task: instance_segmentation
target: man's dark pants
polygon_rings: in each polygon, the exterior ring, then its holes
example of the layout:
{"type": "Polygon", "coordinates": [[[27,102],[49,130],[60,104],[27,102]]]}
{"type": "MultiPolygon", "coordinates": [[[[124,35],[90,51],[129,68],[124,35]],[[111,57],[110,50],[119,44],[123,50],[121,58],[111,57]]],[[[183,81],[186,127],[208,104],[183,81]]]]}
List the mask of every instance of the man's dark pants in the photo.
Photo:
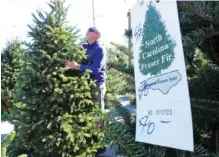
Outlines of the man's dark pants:
{"type": "MultiPolygon", "coordinates": [[[[103,113],[105,107],[104,98],[104,97],[106,93],[106,84],[104,83],[102,84],[98,84],[94,87],[92,89],[92,94],[95,95],[102,113],[103,113]]],[[[104,152],[106,148],[105,147],[103,148],[98,150],[97,154],[103,153],[104,152]]],[[[98,138],[96,137],[95,138],[98,142],[98,138]]]]}

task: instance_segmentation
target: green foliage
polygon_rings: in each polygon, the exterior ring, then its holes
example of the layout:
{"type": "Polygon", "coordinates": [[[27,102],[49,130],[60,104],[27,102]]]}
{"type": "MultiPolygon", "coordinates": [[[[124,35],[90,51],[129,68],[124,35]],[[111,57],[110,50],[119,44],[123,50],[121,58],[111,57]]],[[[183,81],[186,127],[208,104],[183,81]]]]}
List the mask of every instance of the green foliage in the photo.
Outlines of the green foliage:
{"type": "Polygon", "coordinates": [[[7,43],[6,47],[2,50],[1,55],[1,103],[2,113],[5,112],[9,112],[9,107],[10,109],[13,105],[13,97],[12,93],[16,82],[16,78],[22,65],[22,59],[21,59],[24,54],[24,50],[22,47],[21,42],[16,39],[7,43]]]}
{"type": "MultiPolygon", "coordinates": [[[[129,50],[126,46],[111,42],[111,45],[115,48],[113,49],[118,52],[113,52],[117,55],[117,57],[119,61],[123,60],[122,64],[123,63],[128,63],[128,59],[130,58],[133,59],[133,55],[131,50],[129,50]]],[[[113,61],[112,59],[111,61],[113,61]]]]}
{"type": "Polygon", "coordinates": [[[195,57],[195,49],[197,48],[201,50],[212,62],[218,65],[219,65],[219,56],[218,58],[219,51],[219,47],[217,43],[219,43],[219,15],[218,17],[219,3],[216,1],[202,1],[198,2],[196,1],[186,2],[180,1],[176,3],[178,4],[178,6],[180,23],[181,25],[181,29],[183,40],[184,51],[186,59],[188,64],[193,64],[193,60],[195,57]]]}
{"type": "Polygon", "coordinates": [[[183,38],[184,42],[184,46],[189,46],[191,44],[198,44],[205,39],[210,37],[217,31],[213,28],[205,27],[201,28],[198,28],[194,30],[193,30],[185,35],[183,38]]]}
{"type": "Polygon", "coordinates": [[[1,121],[5,121],[8,120],[8,113],[4,112],[1,114],[1,121]]]}
{"type": "Polygon", "coordinates": [[[114,121],[109,121],[104,123],[105,127],[104,128],[105,133],[110,137],[110,145],[114,146],[116,145],[120,151],[118,154],[121,155],[128,156],[132,157],[143,156],[147,153],[146,152],[142,144],[135,144],[135,140],[134,136],[130,133],[129,134],[128,129],[125,125],[121,125],[121,123],[114,121]]]}
{"type": "MultiPolygon", "coordinates": [[[[133,133],[133,126],[131,126],[127,124],[131,122],[131,119],[135,117],[131,117],[130,113],[122,107],[121,106],[117,101],[114,101],[114,105],[115,104],[118,106],[113,110],[115,113],[117,118],[120,118],[116,120],[112,117],[110,115],[106,116],[104,124],[104,131],[106,134],[105,142],[108,143],[109,143],[110,146],[117,146],[119,150],[118,154],[120,155],[137,157],[138,156],[144,156],[146,151],[145,150],[142,144],[140,143],[135,144],[135,139],[132,133],[133,133]],[[120,114],[124,116],[122,117],[117,117],[120,116],[120,114]]],[[[133,125],[134,123],[134,121],[132,121],[133,125]]]]}
{"type": "Polygon", "coordinates": [[[219,43],[219,20],[218,16],[219,3],[215,1],[202,1],[200,2],[178,2],[179,17],[181,26],[181,30],[183,38],[184,53],[187,61],[188,67],[187,74],[188,74],[190,94],[191,98],[193,115],[194,133],[196,142],[206,146],[214,151],[216,147],[216,127],[218,127],[219,117],[218,118],[219,102],[219,88],[218,84],[219,74],[218,68],[219,62],[219,48],[217,43],[219,43]]]}
{"type": "Polygon", "coordinates": [[[190,79],[192,80],[189,81],[190,89],[190,94],[192,98],[199,99],[207,99],[213,101],[218,101],[219,99],[219,88],[218,84],[219,74],[219,67],[213,64],[208,64],[201,69],[196,72],[196,76],[190,79]],[[201,82],[201,86],[200,84],[201,82]]]}
{"type": "Polygon", "coordinates": [[[123,122],[125,125],[130,126],[129,131],[133,131],[134,133],[134,127],[136,127],[132,125],[135,120],[135,115],[133,115],[122,106],[118,101],[114,101],[114,107],[112,108],[112,112],[114,112],[115,116],[116,117],[118,121],[123,122]]]}
{"type": "Polygon", "coordinates": [[[205,148],[200,145],[198,145],[194,147],[195,151],[196,152],[192,153],[183,151],[176,151],[177,157],[189,157],[187,156],[192,157],[216,157],[216,154],[213,154],[211,153],[205,148]]]}
{"type": "Polygon", "coordinates": [[[8,157],[15,157],[20,156],[18,157],[22,156],[20,157],[26,156],[23,154],[27,154],[31,153],[31,149],[28,149],[26,145],[22,139],[23,138],[20,138],[18,133],[17,132],[14,138],[10,143],[7,148],[7,149],[6,153],[8,157]]]}
{"type": "MultiPolygon", "coordinates": [[[[204,20],[205,20],[213,24],[214,24],[218,25],[219,23],[217,14],[218,12],[218,5],[217,1],[216,3],[212,1],[205,1],[197,3],[195,2],[179,2],[179,3],[185,10],[190,12],[190,15],[194,15],[198,16],[204,20]]],[[[190,21],[193,23],[195,22],[190,21]]],[[[188,15],[188,12],[187,13],[188,15]]]]}
{"type": "Polygon", "coordinates": [[[108,50],[108,61],[107,66],[108,64],[107,74],[107,78],[106,83],[107,87],[107,91],[105,99],[108,106],[111,106],[108,104],[112,104],[112,100],[113,101],[118,99],[118,95],[124,95],[122,94],[130,95],[130,99],[131,97],[133,100],[134,86],[133,69],[133,65],[128,65],[130,57],[131,59],[133,58],[132,53],[127,47],[115,43],[111,43],[111,47],[108,50]],[[127,74],[124,73],[124,69],[128,69],[127,70],[127,74]],[[131,75],[128,73],[129,72],[131,72],[131,75]],[[129,85],[131,86],[126,86],[129,85]]]}
{"type": "Polygon", "coordinates": [[[118,88],[124,86],[125,86],[125,82],[121,82],[121,84],[119,85],[117,85],[117,82],[119,82],[123,76],[122,73],[119,72],[114,69],[109,69],[111,70],[107,70],[107,82],[106,80],[107,92],[105,98],[105,99],[107,102],[110,101],[117,99],[118,94],[121,94],[123,92],[123,88],[118,88]]]}
{"type": "Polygon", "coordinates": [[[12,131],[8,136],[7,134],[6,140],[5,138],[2,142],[1,140],[1,157],[6,157],[6,151],[7,147],[12,140],[14,139],[15,135],[14,131],[13,133],[12,131]]]}
{"type": "Polygon", "coordinates": [[[115,69],[128,75],[133,76],[134,74],[134,66],[132,65],[117,63],[112,63],[111,66],[115,69]]]}
{"type": "Polygon", "coordinates": [[[11,121],[16,127],[16,137],[12,142],[10,146],[14,149],[8,151],[9,156],[17,156],[23,154],[29,154],[35,157],[49,157],[53,156],[68,157],[74,157],[93,156],[97,149],[102,147],[101,140],[103,133],[93,125],[95,120],[101,118],[101,113],[96,102],[91,94],[91,88],[95,83],[89,80],[89,71],[82,75],[63,66],[65,60],[75,60],[80,63],[85,56],[85,52],[78,46],[76,42],[78,38],[76,30],[67,26],[65,22],[67,10],[64,6],[64,2],[60,0],[55,0],[48,3],[51,9],[50,13],[44,12],[37,10],[37,15],[33,14],[34,25],[30,27],[29,37],[32,38],[32,42],[26,44],[27,48],[27,55],[21,58],[25,61],[19,76],[17,79],[14,95],[17,103],[11,112],[11,121]]]}

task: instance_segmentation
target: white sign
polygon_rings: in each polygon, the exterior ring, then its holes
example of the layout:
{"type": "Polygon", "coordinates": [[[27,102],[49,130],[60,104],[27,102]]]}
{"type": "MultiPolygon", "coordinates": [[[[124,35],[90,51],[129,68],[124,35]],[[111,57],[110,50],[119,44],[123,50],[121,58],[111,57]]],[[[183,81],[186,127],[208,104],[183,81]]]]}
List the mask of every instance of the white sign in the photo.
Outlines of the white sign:
{"type": "Polygon", "coordinates": [[[192,118],[189,93],[183,52],[176,1],[172,0],[170,1],[162,0],[158,3],[154,0],[152,1],[138,1],[136,5],[131,10],[133,38],[134,63],[135,71],[135,78],[137,101],[136,141],[138,141],[163,146],[190,151],[194,151],[192,118]]]}

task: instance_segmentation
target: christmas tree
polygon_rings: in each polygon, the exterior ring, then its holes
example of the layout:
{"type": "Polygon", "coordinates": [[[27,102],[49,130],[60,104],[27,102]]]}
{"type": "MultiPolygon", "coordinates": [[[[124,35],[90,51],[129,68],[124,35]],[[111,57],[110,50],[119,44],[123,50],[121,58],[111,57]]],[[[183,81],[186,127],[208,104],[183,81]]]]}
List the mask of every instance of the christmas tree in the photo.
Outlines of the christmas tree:
{"type": "MultiPolygon", "coordinates": [[[[16,39],[7,43],[6,47],[2,50],[1,55],[1,73],[2,71],[1,78],[1,112],[4,113],[8,113],[10,108],[13,106],[13,95],[12,93],[15,85],[16,79],[17,76],[22,65],[22,59],[21,59],[24,54],[24,50],[21,43],[18,39],[16,39]]],[[[6,114],[1,114],[4,115],[6,114]]]]}
{"type": "Polygon", "coordinates": [[[140,72],[144,75],[151,74],[153,75],[161,73],[161,70],[164,70],[168,68],[171,64],[174,57],[174,49],[175,45],[171,38],[166,29],[165,23],[162,20],[160,14],[156,9],[152,2],[150,2],[147,9],[146,14],[145,21],[143,27],[143,31],[139,57],[139,64],[140,72]]]}
{"type": "Polygon", "coordinates": [[[67,26],[66,21],[67,8],[64,7],[64,1],[58,0],[54,0],[49,3],[51,10],[49,13],[37,10],[37,15],[33,14],[34,25],[29,26],[30,30],[29,35],[32,39],[31,43],[26,44],[27,48],[27,55],[22,58],[25,62],[22,68],[19,76],[16,82],[15,93],[16,104],[11,114],[11,121],[15,126],[16,135],[11,144],[12,149],[8,150],[8,155],[13,156],[23,154],[25,150],[30,156],[39,157],[85,157],[93,156],[97,150],[103,146],[100,144],[103,134],[100,129],[95,128],[94,123],[97,119],[101,118],[101,113],[96,102],[91,95],[91,88],[95,83],[89,80],[89,71],[82,75],[78,72],[72,71],[64,66],[64,61],[69,60],[75,60],[80,63],[85,58],[85,53],[77,43],[78,38],[75,29],[67,26]],[[22,152],[16,149],[27,148],[22,152]],[[20,143],[19,147],[16,143],[20,143]],[[21,153],[16,155],[16,152],[21,153]]]}

